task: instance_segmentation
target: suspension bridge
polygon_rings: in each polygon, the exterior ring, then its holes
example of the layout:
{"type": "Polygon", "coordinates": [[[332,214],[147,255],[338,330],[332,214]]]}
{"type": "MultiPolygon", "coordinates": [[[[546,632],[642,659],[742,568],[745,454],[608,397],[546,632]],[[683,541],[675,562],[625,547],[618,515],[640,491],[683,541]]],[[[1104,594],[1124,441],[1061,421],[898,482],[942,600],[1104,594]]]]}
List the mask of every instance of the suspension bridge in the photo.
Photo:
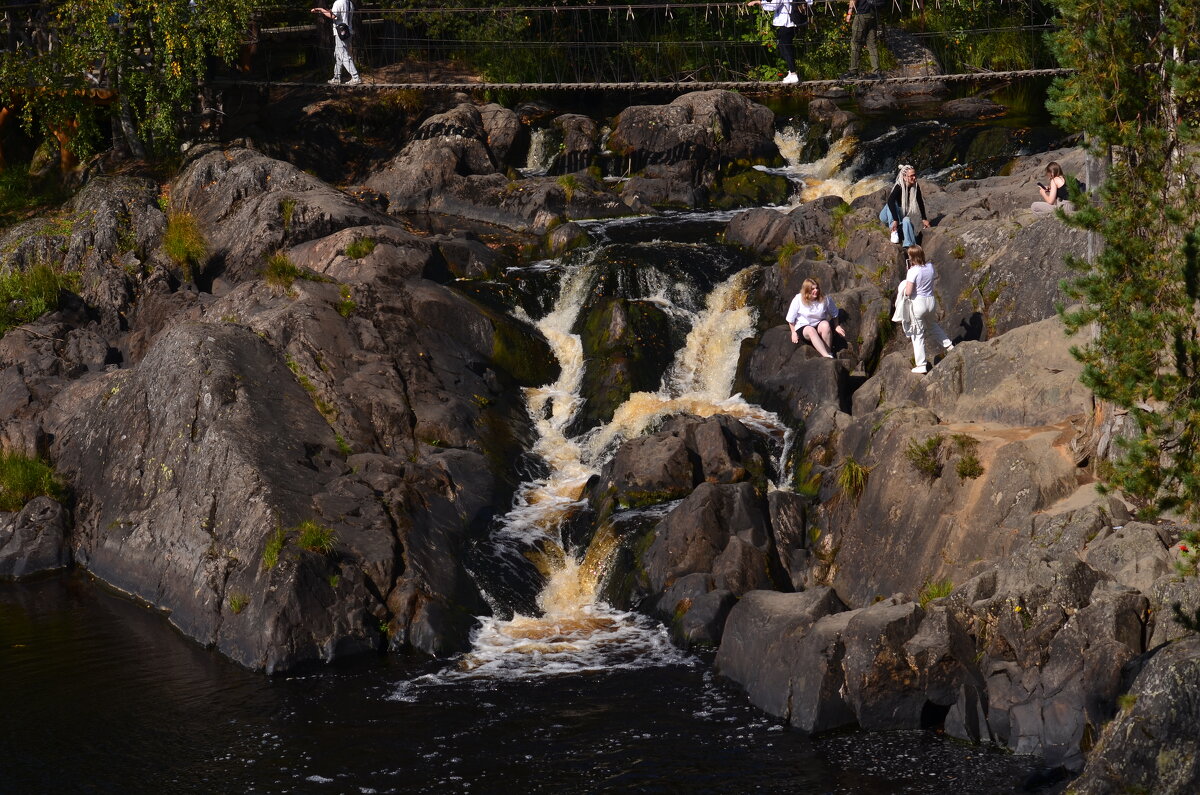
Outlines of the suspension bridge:
{"type": "MultiPolygon", "coordinates": [[[[520,91],[715,90],[812,92],[877,85],[920,88],[921,84],[1010,81],[1066,74],[1053,62],[1043,42],[1052,22],[1029,15],[1016,21],[1011,10],[1028,4],[997,0],[995,25],[938,33],[922,31],[922,14],[943,0],[890,0],[890,10],[882,16],[881,46],[888,68],[876,77],[820,75],[820,68],[850,50],[850,26],[845,21],[846,0],[816,0],[794,38],[802,81],[780,86],[782,61],[770,38],[770,15],[743,2],[693,2],[515,6],[500,8],[381,8],[362,6],[355,11],[354,58],[363,74],[363,83],[331,90],[372,91],[516,90],[520,91]],[[949,52],[968,53],[977,52],[979,64],[955,58],[958,70],[947,74],[941,65],[949,52]]],[[[264,87],[286,85],[324,87],[333,45],[331,24],[311,13],[265,8],[258,11],[248,44],[254,56],[239,74],[226,75],[218,82],[264,87]]]]}

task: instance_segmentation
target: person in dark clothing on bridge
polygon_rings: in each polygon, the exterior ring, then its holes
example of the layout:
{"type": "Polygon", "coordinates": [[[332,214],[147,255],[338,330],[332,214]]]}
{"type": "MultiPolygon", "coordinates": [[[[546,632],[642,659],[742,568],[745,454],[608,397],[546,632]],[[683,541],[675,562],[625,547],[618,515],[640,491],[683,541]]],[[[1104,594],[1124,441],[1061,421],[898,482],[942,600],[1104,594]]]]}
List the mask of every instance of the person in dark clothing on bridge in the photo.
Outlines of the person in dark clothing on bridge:
{"type": "Polygon", "coordinates": [[[847,18],[852,20],[849,72],[844,77],[859,77],[859,62],[862,46],[866,44],[872,68],[871,77],[878,77],[880,72],[880,61],[878,45],[880,0],[850,0],[847,18]]]}

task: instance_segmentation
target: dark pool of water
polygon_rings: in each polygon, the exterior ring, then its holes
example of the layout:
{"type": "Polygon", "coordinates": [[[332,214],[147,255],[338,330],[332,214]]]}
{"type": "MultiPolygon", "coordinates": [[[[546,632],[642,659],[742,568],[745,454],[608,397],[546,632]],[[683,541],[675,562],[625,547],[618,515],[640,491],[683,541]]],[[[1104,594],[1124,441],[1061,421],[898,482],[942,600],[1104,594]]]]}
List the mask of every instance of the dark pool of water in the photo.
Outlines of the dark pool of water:
{"type": "Polygon", "coordinates": [[[755,710],[737,689],[715,677],[705,659],[674,667],[520,681],[448,680],[425,662],[374,659],[293,676],[270,678],[244,670],[174,632],[163,617],[77,574],[0,588],[0,792],[192,793],[241,792],[382,793],[386,792],[909,793],[1012,793],[1039,770],[1034,760],[956,743],[927,732],[849,733],[810,739],[755,710]]]}

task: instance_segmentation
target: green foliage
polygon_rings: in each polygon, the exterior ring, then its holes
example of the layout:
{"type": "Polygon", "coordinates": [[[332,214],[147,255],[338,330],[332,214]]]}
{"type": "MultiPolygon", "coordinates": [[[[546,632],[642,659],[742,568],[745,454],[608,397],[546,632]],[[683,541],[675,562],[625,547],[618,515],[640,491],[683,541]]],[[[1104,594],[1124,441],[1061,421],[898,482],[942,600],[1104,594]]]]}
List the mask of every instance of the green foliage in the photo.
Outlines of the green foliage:
{"type": "Polygon", "coordinates": [[[372,238],[357,238],[345,247],[345,255],[352,259],[359,259],[368,255],[373,252],[376,247],[376,241],[372,238]]]}
{"type": "Polygon", "coordinates": [[[1064,220],[1095,235],[1104,242],[1093,262],[1067,259],[1079,275],[1064,287],[1082,307],[1062,314],[1069,333],[1085,332],[1073,352],[1083,365],[1082,381],[1101,399],[1126,410],[1139,433],[1118,441],[1122,449],[1105,481],[1148,512],[1176,508],[1195,516],[1200,512],[1200,336],[1194,309],[1200,297],[1200,182],[1193,177],[1200,164],[1200,128],[1194,122],[1200,97],[1200,54],[1194,32],[1200,28],[1200,5],[1188,0],[1125,0],[1103,4],[1078,0],[1055,0],[1063,22],[1051,41],[1063,65],[1077,71],[1055,82],[1049,104],[1061,127],[1086,132],[1092,150],[1101,158],[1112,152],[1112,164],[1095,202],[1073,195],[1080,210],[1064,220]]]}
{"type": "Polygon", "coordinates": [[[1184,533],[1176,547],[1179,554],[1174,563],[1177,572],[1184,577],[1196,577],[1200,563],[1200,531],[1189,531],[1184,533]]]}
{"type": "Polygon", "coordinates": [[[280,200],[279,205],[280,215],[284,230],[287,231],[290,227],[296,204],[295,199],[289,197],[280,200]]]}
{"type": "Polygon", "coordinates": [[[333,551],[336,540],[336,533],[331,529],[311,519],[303,521],[293,529],[298,533],[298,545],[303,549],[322,554],[328,554],[333,551]]]}
{"type": "Polygon", "coordinates": [[[245,38],[254,3],[249,0],[205,0],[190,8],[188,2],[129,2],[125,0],[62,0],[52,5],[39,4],[47,13],[25,12],[20,19],[40,40],[53,40],[53,46],[25,47],[0,54],[0,105],[21,109],[24,123],[29,131],[63,132],[71,136],[70,148],[82,157],[94,150],[108,125],[100,123],[102,112],[116,118],[125,112],[138,140],[151,154],[166,155],[176,152],[183,118],[191,110],[210,58],[232,62],[245,38]],[[101,64],[108,86],[120,101],[96,103],[109,97],[96,92],[88,77],[94,75],[101,64]]]}
{"type": "Polygon", "coordinates": [[[918,603],[924,609],[930,601],[948,596],[953,590],[953,582],[949,580],[936,581],[926,580],[922,586],[918,594],[918,603]]]}
{"type": "Polygon", "coordinates": [[[25,270],[11,270],[0,274],[0,336],[14,326],[32,321],[51,311],[58,309],[61,292],[78,290],[78,274],[59,272],[47,265],[37,264],[25,270]]]}
{"type": "Polygon", "coordinates": [[[30,177],[27,166],[9,164],[0,173],[0,229],[4,229],[39,212],[61,205],[66,197],[66,192],[56,181],[36,181],[30,177]]]}
{"type": "Polygon", "coordinates": [[[292,263],[284,252],[277,252],[268,257],[263,273],[264,280],[270,285],[286,290],[290,290],[295,280],[307,277],[307,272],[292,263]]]}
{"type": "Polygon", "coordinates": [[[231,611],[235,614],[240,614],[249,603],[249,597],[243,593],[234,592],[229,595],[228,601],[228,605],[231,611]]]}
{"type": "Polygon", "coordinates": [[[0,511],[19,511],[31,500],[39,496],[47,496],[60,501],[65,493],[65,489],[54,473],[53,469],[44,461],[14,452],[0,452],[0,511]]]}
{"type": "Polygon", "coordinates": [[[960,478],[967,479],[974,479],[979,477],[984,473],[984,469],[977,457],[973,454],[966,454],[957,461],[955,468],[956,473],[960,478]]]}
{"type": "Polygon", "coordinates": [[[338,313],[344,318],[348,318],[357,312],[358,306],[351,296],[351,289],[347,286],[343,284],[340,288],[340,299],[335,306],[338,313]]]}
{"type": "Polygon", "coordinates": [[[860,464],[852,457],[848,456],[839,469],[837,477],[837,484],[841,492],[849,496],[857,502],[867,485],[871,469],[860,464]]]}
{"type": "Polygon", "coordinates": [[[940,453],[944,438],[941,434],[930,437],[922,442],[910,440],[905,452],[906,457],[913,466],[922,474],[932,480],[940,476],[942,468],[940,453]]]}
{"type": "Polygon", "coordinates": [[[208,258],[208,244],[194,216],[189,213],[173,213],[168,216],[168,223],[162,242],[165,253],[183,270],[186,280],[192,281],[208,258]]]}
{"type": "Polygon", "coordinates": [[[353,454],[353,448],[341,434],[335,434],[335,439],[339,453],[345,457],[348,457],[353,454]]]}
{"type": "Polygon", "coordinates": [[[281,527],[277,527],[268,539],[263,551],[262,561],[264,568],[269,570],[274,568],[278,562],[279,556],[285,546],[287,539],[287,532],[281,527]]]}
{"type": "Polygon", "coordinates": [[[802,250],[802,245],[794,241],[788,241],[781,245],[777,254],[776,261],[778,265],[783,266],[789,264],[794,256],[802,250]]]}

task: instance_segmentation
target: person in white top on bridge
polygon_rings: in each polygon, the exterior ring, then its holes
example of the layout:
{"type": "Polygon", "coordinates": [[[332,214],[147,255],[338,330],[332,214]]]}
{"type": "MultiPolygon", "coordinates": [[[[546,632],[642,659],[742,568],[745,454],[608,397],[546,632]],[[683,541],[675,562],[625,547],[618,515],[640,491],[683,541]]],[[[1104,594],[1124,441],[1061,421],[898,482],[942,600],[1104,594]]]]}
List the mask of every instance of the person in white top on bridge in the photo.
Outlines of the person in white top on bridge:
{"type": "Polygon", "coordinates": [[[354,7],[351,0],[334,0],[331,10],[318,7],[312,8],[311,12],[321,15],[332,21],[334,40],[334,76],[328,83],[334,85],[342,84],[341,73],[344,66],[350,77],[347,85],[356,85],[362,82],[352,59],[350,50],[353,33],[353,19],[354,7]]]}
{"type": "Polygon", "coordinates": [[[795,60],[794,37],[798,24],[808,23],[806,18],[811,12],[812,0],[747,0],[746,6],[760,5],[764,11],[773,14],[772,23],[776,36],[780,52],[784,59],[788,72],[781,82],[787,84],[800,82],[796,71],[795,60]]]}
{"type": "Polygon", "coordinates": [[[839,311],[832,299],[823,295],[818,282],[810,278],[804,281],[800,292],[793,298],[786,315],[786,319],[791,329],[791,341],[797,345],[801,334],[809,341],[817,352],[824,358],[833,358],[831,324],[838,334],[845,338],[846,331],[839,321],[839,311]]]}

